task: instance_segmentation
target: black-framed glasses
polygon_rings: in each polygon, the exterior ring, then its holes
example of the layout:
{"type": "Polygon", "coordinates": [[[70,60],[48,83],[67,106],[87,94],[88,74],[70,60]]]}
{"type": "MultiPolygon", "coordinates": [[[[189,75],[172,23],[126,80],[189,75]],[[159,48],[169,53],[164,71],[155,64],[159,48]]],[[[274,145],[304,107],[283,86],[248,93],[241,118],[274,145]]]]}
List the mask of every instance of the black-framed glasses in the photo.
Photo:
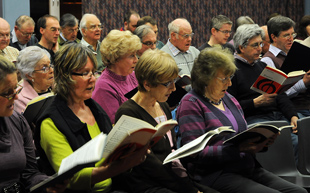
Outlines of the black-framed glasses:
{"type": "Polygon", "coordinates": [[[194,34],[195,33],[185,34],[181,35],[183,34],[176,33],[186,39],[190,37],[193,38],[194,34]]]}
{"type": "Polygon", "coordinates": [[[173,84],[177,82],[176,81],[179,79],[177,78],[173,80],[165,83],[159,83],[162,85],[168,88],[169,87],[173,84]]]}
{"type": "Polygon", "coordinates": [[[227,34],[231,35],[232,33],[232,31],[225,30],[223,31],[219,29],[215,28],[216,30],[221,32],[225,34],[226,35],[227,34]]]}
{"type": "Polygon", "coordinates": [[[265,46],[264,45],[264,43],[260,42],[261,43],[256,43],[249,45],[251,47],[255,49],[259,49],[257,48],[265,46]]]}
{"type": "Polygon", "coordinates": [[[81,76],[83,77],[81,78],[87,79],[91,79],[93,75],[96,79],[100,73],[96,71],[94,72],[90,71],[88,72],[79,73],[75,72],[71,72],[72,75],[81,76]]]}
{"type": "Polygon", "coordinates": [[[157,42],[156,40],[155,42],[149,41],[145,41],[147,42],[143,42],[141,43],[149,47],[150,47],[154,45],[156,46],[157,42]]]}
{"type": "Polygon", "coordinates": [[[293,32],[295,33],[289,34],[285,34],[280,37],[282,37],[288,40],[288,38],[289,40],[292,36],[294,40],[295,37],[296,39],[297,33],[293,32]]]}
{"type": "Polygon", "coordinates": [[[232,79],[234,76],[234,74],[230,76],[225,78],[215,77],[220,80],[221,80],[222,83],[225,84],[232,80],[232,79]]]}
{"type": "Polygon", "coordinates": [[[14,90],[16,89],[12,90],[11,90],[6,93],[4,93],[0,94],[0,96],[8,99],[9,100],[13,99],[14,97],[20,93],[23,88],[21,85],[17,84],[18,88],[19,87],[16,91],[15,93],[14,90]]]}
{"type": "Polygon", "coordinates": [[[54,70],[54,65],[50,64],[49,66],[43,66],[42,69],[38,70],[34,70],[33,72],[39,72],[39,71],[44,73],[48,73],[52,67],[54,70]]]}

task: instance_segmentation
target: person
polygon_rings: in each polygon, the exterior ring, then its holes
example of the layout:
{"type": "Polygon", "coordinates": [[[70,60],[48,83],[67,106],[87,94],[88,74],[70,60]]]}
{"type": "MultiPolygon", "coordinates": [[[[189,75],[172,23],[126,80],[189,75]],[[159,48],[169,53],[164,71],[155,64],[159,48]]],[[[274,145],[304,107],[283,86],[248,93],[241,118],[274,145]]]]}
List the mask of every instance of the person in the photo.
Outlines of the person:
{"type": "Polygon", "coordinates": [[[265,35],[262,37],[263,41],[263,44],[261,56],[262,56],[267,52],[268,52],[270,45],[270,39],[268,33],[267,25],[263,25],[262,27],[261,25],[261,28],[264,32],[265,35]]]}
{"type": "Polygon", "coordinates": [[[13,29],[11,32],[11,36],[10,43],[9,45],[19,50],[20,51],[28,46],[36,45],[38,42],[38,41],[34,34],[35,24],[34,20],[30,17],[26,15],[21,15],[16,19],[14,28],[13,29]]]}
{"type": "MultiPolygon", "coordinates": [[[[35,150],[31,131],[24,117],[18,113],[13,109],[15,100],[18,99],[18,94],[23,88],[18,86],[17,75],[17,71],[14,64],[2,56],[0,56],[0,124],[0,133],[1,131],[0,140],[0,162],[1,166],[0,171],[0,192],[28,192],[31,187],[48,178],[49,177],[39,171],[35,154],[35,150]]],[[[47,192],[63,192],[68,183],[64,183],[63,185],[56,185],[57,187],[47,189],[47,192]]]]}
{"type": "Polygon", "coordinates": [[[95,54],[96,52],[96,57],[98,65],[97,70],[100,74],[105,67],[103,64],[100,49],[100,44],[99,40],[100,40],[103,27],[100,21],[96,15],[92,14],[84,14],[80,22],[80,31],[83,37],[80,43],[86,46],[91,49],[95,54]]]}
{"type": "Polygon", "coordinates": [[[127,13],[124,16],[124,25],[125,26],[121,27],[120,31],[124,31],[128,30],[133,33],[134,33],[134,32],[137,27],[137,23],[140,18],[140,15],[135,11],[131,9],[129,9],[127,13]]]}
{"type": "Polygon", "coordinates": [[[215,47],[214,48],[204,49],[195,61],[191,76],[193,89],[182,99],[177,112],[177,118],[182,136],[182,146],[204,134],[221,126],[229,126],[237,132],[217,137],[197,155],[189,157],[183,160],[187,167],[189,173],[200,183],[208,186],[222,193],[241,193],[282,192],[299,193],[307,191],[296,185],[284,180],[261,167],[255,158],[255,153],[261,151],[264,147],[272,144],[278,134],[276,134],[270,138],[258,143],[259,138],[254,138],[246,140],[238,145],[234,145],[230,143],[223,144],[223,141],[247,129],[247,123],[244,118],[242,109],[237,100],[227,92],[228,87],[231,86],[231,78],[237,69],[234,63],[234,59],[229,50],[215,47]]]}
{"type": "Polygon", "coordinates": [[[2,18],[0,18],[0,55],[4,56],[6,58],[10,61],[14,63],[15,61],[16,63],[16,59],[19,53],[19,52],[16,48],[9,46],[10,40],[10,26],[8,22],[2,18]]]}
{"type": "MultiPolygon", "coordinates": [[[[142,55],[137,64],[135,70],[138,83],[138,92],[130,99],[124,103],[118,110],[115,116],[116,122],[122,115],[126,115],[143,120],[154,126],[172,118],[168,104],[166,102],[170,94],[176,89],[175,86],[174,81],[178,74],[178,68],[172,57],[163,51],[157,50],[148,50],[142,55]]],[[[116,186],[123,187],[125,191],[134,193],[149,192],[163,192],[170,193],[175,192],[182,193],[199,192],[192,181],[188,177],[184,168],[180,162],[174,162],[170,164],[163,165],[163,161],[168,154],[175,149],[176,144],[174,131],[172,129],[151,148],[152,153],[148,155],[144,163],[133,168],[131,172],[123,174],[117,177],[120,184],[116,184],[116,186]]],[[[203,192],[209,192],[204,190],[203,192]]]]}
{"type": "Polygon", "coordinates": [[[251,25],[245,24],[244,26],[240,26],[234,36],[235,47],[237,51],[235,55],[235,63],[238,69],[239,69],[232,80],[232,85],[227,91],[236,98],[242,107],[246,119],[249,124],[265,121],[269,121],[284,120],[293,125],[292,141],[295,151],[295,160],[298,161],[298,136],[294,133],[297,133],[297,122],[298,116],[293,104],[285,93],[281,94],[261,94],[251,89],[250,88],[267,65],[259,60],[259,56],[262,50],[262,38],[264,34],[263,30],[257,25],[251,25]]]}
{"type": "Polygon", "coordinates": [[[134,71],[135,66],[138,60],[136,56],[137,55],[137,51],[141,49],[142,45],[139,38],[135,35],[128,31],[111,30],[101,43],[100,51],[101,51],[103,63],[107,67],[98,79],[95,86],[94,93],[92,98],[105,110],[113,125],[115,122],[115,114],[120,105],[124,103],[127,99],[124,95],[129,92],[138,86],[134,71]]]}
{"type": "Polygon", "coordinates": [[[310,36],[310,15],[304,15],[301,19],[297,27],[297,34],[296,39],[300,40],[304,40],[308,37],[310,36]]]}
{"type": "MultiPolygon", "coordinates": [[[[158,39],[158,28],[156,20],[150,16],[145,16],[141,18],[140,18],[137,23],[137,27],[141,26],[142,25],[147,25],[151,27],[156,35],[156,38],[158,39]]],[[[156,46],[157,49],[161,49],[164,45],[164,43],[162,41],[158,40],[157,41],[156,46]]]]}
{"type": "Polygon", "coordinates": [[[236,51],[235,50],[233,46],[231,44],[227,43],[228,39],[230,36],[232,32],[231,30],[233,23],[229,18],[223,15],[217,15],[211,19],[210,26],[210,31],[211,35],[209,41],[205,43],[198,48],[200,51],[208,47],[212,47],[215,45],[220,45],[221,47],[230,49],[232,54],[236,51]]]}
{"type": "Polygon", "coordinates": [[[78,26],[79,22],[77,18],[73,15],[69,13],[65,13],[60,19],[60,23],[59,21],[60,27],[60,34],[58,38],[58,41],[60,48],[65,42],[70,41],[74,41],[77,43],[81,42],[79,41],[81,40],[77,39],[77,34],[79,29],[78,26]]]}
{"type": "MultiPolygon", "coordinates": [[[[269,66],[280,69],[288,53],[292,46],[293,41],[296,36],[295,29],[294,31],[295,22],[289,18],[284,16],[277,16],[270,19],[267,24],[268,30],[268,36],[269,34],[271,44],[269,50],[263,57],[261,61],[266,63],[269,66]]],[[[299,117],[303,117],[310,116],[310,97],[308,88],[310,84],[310,70],[304,75],[303,79],[299,80],[296,84],[286,91],[286,93],[290,98],[298,112],[299,117]]]]}
{"type": "Polygon", "coordinates": [[[186,19],[182,18],[178,18],[171,22],[168,26],[169,34],[169,38],[166,45],[160,49],[171,55],[175,60],[180,70],[179,75],[187,74],[188,75],[190,74],[195,58],[199,55],[199,50],[191,45],[192,39],[194,34],[192,30],[192,28],[190,24],[186,19]]]}
{"type": "Polygon", "coordinates": [[[45,95],[51,94],[51,90],[54,82],[54,73],[53,66],[49,63],[51,63],[50,59],[50,54],[46,50],[41,48],[37,46],[29,46],[22,50],[19,55],[17,59],[16,66],[23,80],[21,83],[21,87],[24,89],[19,93],[18,97],[15,101],[14,108],[18,113],[23,113],[29,101],[40,95],[44,96],[45,95]]]}
{"type": "Polygon", "coordinates": [[[52,64],[54,63],[55,53],[59,50],[58,39],[60,32],[60,27],[58,19],[54,16],[50,15],[45,15],[41,17],[40,17],[37,22],[37,26],[40,32],[41,36],[41,38],[37,45],[39,47],[46,50],[50,53],[50,59],[52,64]]]}
{"type": "Polygon", "coordinates": [[[150,26],[146,25],[142,25],[138,27],[137,27],[133,34],[138,36],[139,37],[142,44],[142,48],[141,49],[137,51],[137,57],[140,58],[145,51],[149,49],[155,49],[156,47],[157,40],[156,35],[150,26]]]}
{"type": "MultiPolygon", "coordinates": [[[[242,25],[245,24],[254,24],[255,22],[248,16],[241,16],[237,18],[236,23],[234,29],[235,33],[237,29],[237,28],[242,25]]],[[[231,39],[228,43],[232,45],[234,45],[233,39],[231,39]]]]}
{"type": "MultiPolygon", "coordinates": [[[[63,46],[61,50],[56,53],[55,62],[55,98],[52,104],[47,108],[39,119],[37,123],[35,135],[35,143],[42,162],[43,169],[48,173],[54,173],[58,171],[62,160],[90,140],[102,132],[108,134],[112,127],[110,120],[105,112],[91,97],[95,84],[96,79],[94,75],[97,68],[97,63],[94,55],[91,50],[81,44],[70,43],[63,46]]],[[[72,192],[109,192],[111,189],[111,181],[110,177],[126,171],[143,161],[147,153],[147,145],[124,158],[106,165],[102,165],[104,160],[99,161],[94,167],[86,167],[74,175],[70,180],[67,191],[72,192]]]]}

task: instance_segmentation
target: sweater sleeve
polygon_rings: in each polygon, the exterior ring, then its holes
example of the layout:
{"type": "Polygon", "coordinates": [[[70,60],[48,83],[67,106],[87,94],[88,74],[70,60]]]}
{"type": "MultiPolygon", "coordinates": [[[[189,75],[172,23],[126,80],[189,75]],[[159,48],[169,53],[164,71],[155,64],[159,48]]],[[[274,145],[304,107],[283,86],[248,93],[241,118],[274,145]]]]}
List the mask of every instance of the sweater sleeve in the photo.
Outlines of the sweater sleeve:
{"type": "MultiPolygon", "coordinates": [[[[177,113],[177,119],[179,123],[182,140],[182,145],[186,144],[197,138],[205,133],[223,125],[218,119],[207,107],[197,100],[191,100],[187,98],[183,98],[178,108],[177,113]]],[[[209,164],[219,164],[234,161],[240,160],[241,153],[239,151],[237,147],[230,145],[224,145],[222,144],[225,139],[222,137],[216,137],[213,143],[205,147],[203,151],[201,151],[195,159],[198,163],[209,164]]]]}
{"type": "MultiPolygon", "coordinates": [[[[41,126],[41,139],[40,144],[53,168],[56,171],[58,171],[62,160],[63,159],[73,153],[72,149],[69,144],[65,136],[58,130],[53,122],[50,118],[46,118],[48,119],[43,120],[41,126]]],[[[71,179],[69,184],[69,188],[77,190],[89,190],[92,188],[95,190],[104,190],[108,188],[111,184],[111,178],[96,184],[93,188],[91,185],[91,178],[93,167],[88,167],[90,168],[85,168],[75,174],[71,179]]]]}

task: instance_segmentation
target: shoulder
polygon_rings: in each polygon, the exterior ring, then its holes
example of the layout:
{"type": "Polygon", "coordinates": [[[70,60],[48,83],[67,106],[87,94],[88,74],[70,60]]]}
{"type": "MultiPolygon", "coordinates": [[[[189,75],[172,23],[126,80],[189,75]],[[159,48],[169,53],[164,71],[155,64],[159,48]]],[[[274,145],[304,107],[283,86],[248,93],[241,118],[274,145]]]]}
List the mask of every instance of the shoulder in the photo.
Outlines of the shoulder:
{"type": "Polygon", "coordinates": [[[207,47],[211,47],[206,43],[205,43],[201,45],[198,49],[201,51],[205,48],[207,47]]]}
{"type": "Polygon", "coordinates": [[[28,124],[25,118],[19,113],[15,111],[13,111],[13,114],[8,118],[9,122],[13,128],[17,129],[23,136],[25,134],[23,133],[30,131],[29,125],[28,124]]]}
{"type": "Polygon", "coordinates": [[[192,46],[190,46],[189,50],[197,57],[198,56],[200,52],[196,47],[192,46]]]}
{"type": "Polygon", "coordinates": [[[164,51],[168,53],[170,53],[171,52],[167,44],[165,44],[160,50],[164,51]]]}

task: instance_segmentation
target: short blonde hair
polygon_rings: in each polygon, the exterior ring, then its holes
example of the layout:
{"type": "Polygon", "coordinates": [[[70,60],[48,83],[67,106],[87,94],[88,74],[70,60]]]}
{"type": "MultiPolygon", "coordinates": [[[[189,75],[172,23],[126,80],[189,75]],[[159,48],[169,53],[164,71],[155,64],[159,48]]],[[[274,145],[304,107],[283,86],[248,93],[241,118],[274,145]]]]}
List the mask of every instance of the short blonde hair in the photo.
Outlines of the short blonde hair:
{"type": "Polygon", "coordinates": [[[179,70],[175,61],[169,54],[163,51],[157,49],[153,50],[151,49],[147,49],[149,50],[145,51],[138,61],[135,68],[135,74],[138,81],[138,90],[142,92],[145,92],[146,90],[143,85],[146,80],[150,85],[150,86],[155,87],[159,85],[157,84],[163,83],[168,80],[175,79],[178,75],[179,70]]]}
{"type": "Polygon", "coordinates": [[[141,49],[142,48],[142,44],[138,36],[134,35],[129,31],[128,31],[111,30],[108,35],[104,38],[101,44],[100,49],[101,54],[103,63],[108,67],[116,63],[118,59],[122,58],[124,55],[132,53],[141,49]]]}

